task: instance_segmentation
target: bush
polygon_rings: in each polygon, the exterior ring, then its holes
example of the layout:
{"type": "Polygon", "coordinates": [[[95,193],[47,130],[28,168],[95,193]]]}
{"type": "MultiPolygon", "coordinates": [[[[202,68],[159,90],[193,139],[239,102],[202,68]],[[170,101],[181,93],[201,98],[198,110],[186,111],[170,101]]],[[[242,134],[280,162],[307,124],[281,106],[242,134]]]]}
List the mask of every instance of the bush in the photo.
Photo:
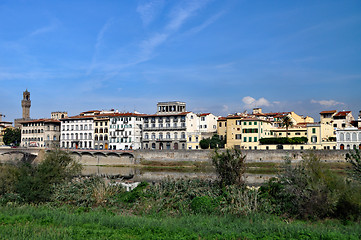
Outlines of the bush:
{"type": "Polygon", "coordinates": [[[224,152],[220,153],[216,149],[213,154],[211,158],[212,158],[212,162],[215,167],[217,173],[219,177],[220,183],[222,186],[235,184],[236,185],[243,186],[245,183],[244,175],[245,171],[245,160],[246,156],[242,154],[242,152],[238,149],[232,148],[234,149],[228,149],[224,152]]]}
{"type": "Polygon", "coordinates": [[[190,206],[193,212],[196,213],[205,214],[209,214],[213,213],[219,204],[219,202],[215,199],[208,196],[201,196],[199,197],[195,197],[191,202],[190,206]]]}
{"type": "Polygon", "coordinates": [[[305,219],[312,218],[324,218],[333,216],[337,209],[338,203],[343,191],[346,187],[343,179],[326,168],[326,167],[314,153],[310,152],[302,156],[303,159],[299,165],[292,166],[289,158],[286,159],[283,172],[278,177],[278,179],[273,179],[261,187],[261,196],[269,200],[274,207],[274,212],[287,214],[288,216],[297,217],[305,219]]]}
{"type": "Polygon", "coordinates": [[[1,190],[3,194],[18,194],[22,201],[27,202],[33,202],[35,203],[49,201],[51,196],[54,191],[56,185],[68,180],[75,175],[79,174],[81,170],[81,165],[75,162],[68,153],[59,150],[55,150],[47,153],[44,160],[38,164],[34,164],[24,158],[16,165],[7,165],[3,167],[0,177],[2,181],[1,190]],[[12,183],[5,186],[7,182],[12,183]]]}
{"type": "Polygon", "coordinates": [[[290,138],[283,137],[279,138],[263,138],[259,140],[261,144],[306,144],[308,141],[309,140],[305,137],[296,137],[290,138]]]}
{"type": "Polygon", "coordinates": [[[204,139],[203,139],[199,142],[201,149],[208,149],[210,145],[210,139],[208,138],[204,139]]]}

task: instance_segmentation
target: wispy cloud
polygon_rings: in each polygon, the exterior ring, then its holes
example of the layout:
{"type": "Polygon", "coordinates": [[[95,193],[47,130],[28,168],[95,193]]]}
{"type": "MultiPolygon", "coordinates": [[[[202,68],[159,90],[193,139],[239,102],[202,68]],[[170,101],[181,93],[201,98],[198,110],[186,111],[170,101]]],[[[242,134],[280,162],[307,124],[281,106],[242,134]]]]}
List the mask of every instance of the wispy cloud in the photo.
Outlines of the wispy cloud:
{"type": "Polygon", "coordinates": [[[223,15],[225,14],[225,11],[222,11],[212,16],[203,23],[202,24],[198,26],[193,28],[186,33],[186,35],[192,35],[197,33],[201,31],[207,27],[212,24],[216,21],[223,15]]]}
{"type": "Polygon", "coordinates": [[[312,98],[311,103],[323,105],[322,106],[328,107],[340,105],[344,105],[346,104],[342,102],[338,102],[334,100],[313,100],[312,98]]]}
{"type": "Polygon", "coordinates": [[[41,27],[33,31],[29,34],[29,37],[33,37],[39,35],[49,32],[51,32],[57,29],[60,24],[60,21],[56,19],[54,20],[53,20],[51,24],[47,26],[41,27]]]}
{"type": "Polygon", "coordinates": [[[137,10],[138,14],[139,13],[144,25],[145,26],[149,25],[156,17],[157,15],[161,10],[163,8],[164,2],[163,0],[153,0],[155,1],[150,1],[143,4],[138,5],[137,10]]]}
{"type": "Polygon", "coordinates": [[[167,24],[166,29],[168,30],[175,31],[173,30],[178,30],[191,16],[195,15],[196,11],[205,6],[208,2],[207,0],[197,0],[199,1],[193,0],[195,1],[190,1],[185,3],[185,5],[180,5],[173,9],[173,10],[170,15],[171,21],[167,24]]]}

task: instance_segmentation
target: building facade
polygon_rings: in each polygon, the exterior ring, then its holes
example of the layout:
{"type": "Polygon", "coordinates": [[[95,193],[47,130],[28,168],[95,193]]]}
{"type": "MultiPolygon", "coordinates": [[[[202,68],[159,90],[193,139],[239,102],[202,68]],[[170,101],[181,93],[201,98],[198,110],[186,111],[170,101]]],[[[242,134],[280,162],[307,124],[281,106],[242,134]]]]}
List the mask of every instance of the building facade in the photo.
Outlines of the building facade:
{"type": "Polygon", "coordinates": [[[81,115],[60,119],[61,125],[61,142],[60,144],[61,148],[72,149],[94,149],[94,116],[82,113],[81,115]]]}
{"type": "Polygon", "coordinates": [[[109,133],[110,137],[109,142],[110,146],[109,147],[110,150],[121,150],[138,149],[142,149],[142,139],[143,115],[136,113],[115,113],[108,116],[110,122],[109,133]]]}
{"type": "Polygon", "coordinates": [[[21,128],[21,147],[44,147],[48,148],[53,147],[59,147],[60,139],[60,125],[61,125],[60,121],[53,119],[39,119],[35,120],[24,121],[20,122],[21,128]]]}
{"type": "Polygon", "coordinates": [[[351,128],[338,129],[336,132],[337,149],[345,150],[356,149],[361,149],[361,129],[353,127],[351,128]]]}

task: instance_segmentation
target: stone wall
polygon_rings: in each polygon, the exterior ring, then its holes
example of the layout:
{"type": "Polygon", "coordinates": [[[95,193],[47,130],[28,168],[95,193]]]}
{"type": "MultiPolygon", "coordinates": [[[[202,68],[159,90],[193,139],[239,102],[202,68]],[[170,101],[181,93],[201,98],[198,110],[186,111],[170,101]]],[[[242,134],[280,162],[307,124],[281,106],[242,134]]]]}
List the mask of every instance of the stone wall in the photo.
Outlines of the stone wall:
{"type": "MultiPolygon", "coordinates": [[[[134,152],[135,154],[135,162],[139,163],[142,161],[198,161],[211,161],[210,157],[213,151],[211,150],[164,150],[160,151],[150,150],[139,150],[134,152]]],[[[241,150],[246,156],[246,162],[282,162],[286,156],[290,157],[292,162],[297,162],[302,160],[302,154],[310,152],[306,150],[241,150]]],[[[319,156],[322,161],[329,162],[341,162],[345,161],[345,155],[349,152],[344,150],[316,150],[312,151],[319,156]]]]}

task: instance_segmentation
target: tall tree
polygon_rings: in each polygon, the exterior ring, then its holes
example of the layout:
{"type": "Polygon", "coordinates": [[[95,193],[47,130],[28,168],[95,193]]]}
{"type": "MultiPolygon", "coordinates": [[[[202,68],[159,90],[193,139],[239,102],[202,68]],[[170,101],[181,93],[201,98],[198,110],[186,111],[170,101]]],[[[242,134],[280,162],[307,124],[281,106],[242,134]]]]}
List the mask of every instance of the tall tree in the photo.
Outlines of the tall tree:
{"type": "Polygon", "coordinates": [[[293,122],[291,118],[288,116],[284,116],[282,119],[282,126],[285,127],[286,127],[286,136],[288,139],[288,131],[289,127],[292,127],[293,126],[293,122]]]}
{"type": "Polygon", "coordinates": [[[16,128],[15,129],[11,128],[7,128],[4,133],[3,140],[5,144],[6,145],[10,145],[12,144],[16,146],[20,146],[19,145],[21,141],[21,130],[16,128]]]}

